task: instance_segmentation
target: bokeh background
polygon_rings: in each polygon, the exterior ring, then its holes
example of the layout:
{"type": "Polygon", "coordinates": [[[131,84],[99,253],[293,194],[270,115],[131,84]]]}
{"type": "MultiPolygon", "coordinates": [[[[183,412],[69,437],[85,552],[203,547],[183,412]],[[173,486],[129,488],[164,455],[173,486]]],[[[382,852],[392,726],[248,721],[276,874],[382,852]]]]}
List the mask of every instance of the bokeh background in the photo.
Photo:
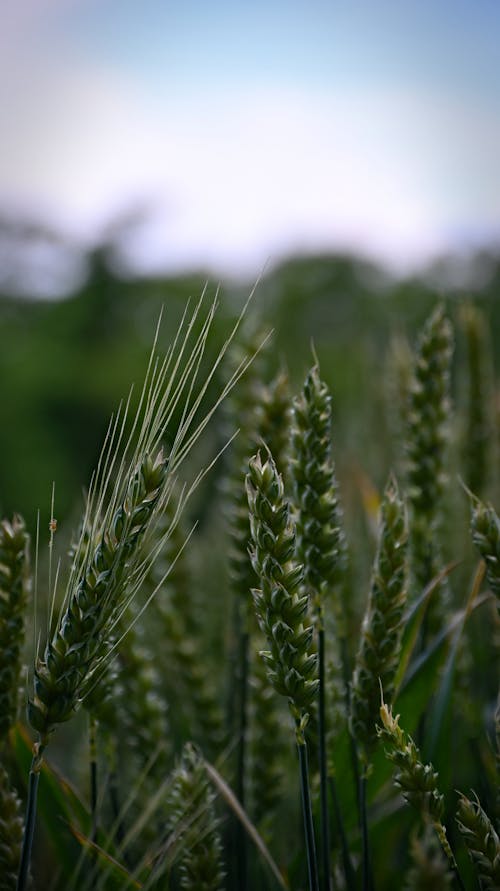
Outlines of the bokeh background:
{"type": "Polygon", "coordinates": [[[0,506],[3,513],[21,510],[32,527],[37,508],[47,513],[54,479],[58,517],[69,517],[96,460],[109,415],[132,381],[141,379],[160,306],[165,306],[164,336],[167,342],[190,295],[196,298],[208,280],[210,293],[220,284],[222,306],[213,349],[259,275],[255,309],[275,332],[275,364],[287,365],[293,381],[299,382],[310,364],[312,340],[334,394],[341,475],[382,485],[392,457],[385,412],[388,359],[396,336],[411,340],[437,297],[445,297],[456,320],[464,298],[475,298],[485,310],[494,344],[498,343],[500,259],[500,66],[498,60],[500,5],[494,0],[376,0],[262,0],[207,3],[203,0],[16,0],[0,10],[0,367],[2,419],[0,426],[0,506]]]}

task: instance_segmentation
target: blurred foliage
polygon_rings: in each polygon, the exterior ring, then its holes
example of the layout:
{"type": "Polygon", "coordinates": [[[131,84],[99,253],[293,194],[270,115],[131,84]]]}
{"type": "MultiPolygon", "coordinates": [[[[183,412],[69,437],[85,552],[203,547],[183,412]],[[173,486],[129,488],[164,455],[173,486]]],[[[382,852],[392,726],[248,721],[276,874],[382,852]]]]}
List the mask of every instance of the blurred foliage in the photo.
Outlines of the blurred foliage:
{"type": "MultiPolygon", "coordinates": [[[[404,478],[404,402],[417,334],[443,292],[456,337],[452,383],[451,447],[447,469],[450,482],[443,511],[443,568],[453,590],[452,612],[423,652],[416,647],[430,594],[418,596],[406,616],[396,704],[406,731],[416,736],[426,759],[431,757],[447,793],[446,820],[453,825],[454,789],[475,789],[493,814],[495,803],[495,753],[490,743],[498,681],[498,626],[492,621],[490,603],[473,580],[478,558],[468,534],[468,506],[456,475],[473,485],[466,467],[476,468],[485,437],[470,434],[489,431],[486,499],[498,504],[497,429],[500,308],[500,258],[483,255],[471,261],[477,278],[469,288],[443,264],[412,279],[394,280],[366,262],[345,255],[293,258],[272,269],[258,284],[250,313],[250,332],[274,329],[272,345],[262,356],[262,383],[269,383],[283,368],[289,373],[291,392],[298,393],[316,355],[333,397],[333,447],[350,551],[349,600],[345,609],[347,664],[356,652],[369,583],[380,495],[391,467],[404,478]],[[485,360],[480,369],[470,345],[470,310],[479,311],[484,325],[477,328],[485,360]],[[484,412],[473,411],[480,391],[484,412]]],[[[2,253],[2,224],[0,219],[0,253],[7,271],[0,278],[2,421],[0,425],[0,513],[22,512],[33,532],[36,508],[42,509],[42,541],[46,543],[52,484],[56,480],[56,517],[70,527],[78,523],[83,491],[95,466],[110,417],[133,383],[142,382],[159,315],[163,311],[160,344],[170,343],[190,297],[194,303],[206,286],[211,297],[217,286],[200,274],[174,278],[130,279],[120,273],[113,238],[81,260],[72,296],[50,299],[30,296],[29,281],[18,266],[19,244],[46,238],[37,230],[18,230],[15,251],[2,253]]],[[[153,602],[137,632],[169,661],[164,629],[169,625],[188,649],[171,651],[183,668],[197,654],[202,677],[190,677],[200,688],[185,696],[174,665],[164,671],[168,681],[160,692],[170,707],[168,752],[179,753],[186,739],[197,740],[201,679],[215,680],[219,706],[235,701],[231,689],[236,676],[228,657],[234,648],[232,589],[227,572],[229,541],[223,517],[230,453],[222,457],[189,506],[199,522],[186,549],[188,598],[178,576],[184,569],[180,559],[165,589],[169,609],[160,620],[153,602]]],[[[41,888],[52,863],[59,871],[51,887],[66,887],[81,849],[90,851],[86,864],[98,865],[110,880],[100,887],[122,887],[128,849],[120,850],[120,820],[116,819],[116,839],[94,838],[89,810],[85,719],[81,713],[55,736],[50,758],[76,783],[76,792],[52,766],[45,766],[41,782],[39,831],[34,854],[41,888]]],[[[441,880],[443,870],[424,834],[409,843],[412,820],[392,791],[391,768],[378,748],[367,797],[376,886],[392,891],[402,886],[402,871],[412,868],[414,888],[427,868],[441,880]]],[[[360,853],[351,747],[347,725],[340,721],[333,751],[340,812],[357,869],[360,853]]],[[[297,788],[286,782],[274,825],[292,827],[291,834],[276,832],[271,853],[288,870],[292,888],[304,886],[304,851],[289,840],[299,828],[297,788]]],[[[204,361],[209,368],[254,284],[225,283],[204,361]]],[[[242,402],[235,399],[208,429],[195,459],[199,467],[209,462],[238,425],[243,427],[242,402]]],[[[132,764],[131,811],[154,818],[170,782],[168,775],[153,795],[132,764]]],[[[21,797],[24,793],[30,744],[21,724],[11,733],[12,772],[21,797]]],[[[104,822],[116,818],[123,801],[114,802],[116,752],[101,745],[99,768],[110,800],[103,809],[104,822]]],[[[230,746],[216,763],[235,788],[230,746]]],[[[265,866],[254,858],[251,865],[252,887],[272,887],[260,878],[265,866]]],[[[279,747],[286,776],[295,768],[293,747],[279,747]]],[[[459,860],[469,888],[474,882],[463,845],[459,860]]],[[[229,375],[227,364],[210,385],[217,392],[229,375]]],[[[238,815],[233,793],[222,785],[224,802],[238,815]]],[[[231,823],[225,828],[231,881],[231,823]]],[[[71,251],[70,246],[51,242],[51,250],[71,251]]],[[[95,874],[91,868],[83,885],[90,888],[95,874]]],[[[141,824],[133,838],[142,844],[141,824]]],[[[117,751],[128,741],[123,733],[117,751]]]]}
{"type": "MultiPolygon", "coordinates": [[[[54,300],[28,296],[48,290],[46,267],[37,269],[42,287],[35,287],[33,268],[23,276],[20,245],[40,251],[41,238],[53,253],[57,241],[38,227],[16,227],[0,220],[0,255],[4,268],[0,275],[2,422],[0,426],[0,509],[4,516],[20,510],[33,530],[36,510],[48,513],[52,481],[56,483],[56,516],[65,518],[81,503],[81,488],[88,484],[111,415],[133,382],[142,380],[159,313],[163,307],[162,342],[168,343],[189,298],[197,299],[207,281],[201,273],[174,278],[120,279],[112,239],[76,262],[74,246],[59,243],[60,264],[66,272],[73,262],[73,282],[78,287],[71,296],[54,300]]],[[[439,267],[418,278],[391,280],[377,267],[348,256],[316,256],[291,259],[271,270],[258,285],[253,305],[263,325],[274,329],[273,354],[276,368],[287,366],[292,384],[298,385],[311,362],[312,345],[319,358],[322,372],[333,393],[339,472],[347,491],[366,491],[371,483],[381,488],[389,468],[401,457],[391,453],[387,384],[392,336],[413,338],[436,299],[435,281],[458,278],[439,267]]],[[[466,295],[461,285],[447,290],[449,314],[456,317],[465,296],[474,298],[486,314],[497,355],[500,348],[500,302],[496,299],[500,281],[500,258],[485,255],[474,258],[478,285],[466,295]]],[[[254,283],[223,285],[220,289],[221,309],[215,326],[221,338],[229,317],[236,315],[254,283]]],[[[220,344],[216,334],[211,343],[209,362],[220,344]]],[[[467,346],[458,342],[458,361],[462,360],[467,346]]],[[[211,294],[217,285],[209,283],[211,294]]]]}

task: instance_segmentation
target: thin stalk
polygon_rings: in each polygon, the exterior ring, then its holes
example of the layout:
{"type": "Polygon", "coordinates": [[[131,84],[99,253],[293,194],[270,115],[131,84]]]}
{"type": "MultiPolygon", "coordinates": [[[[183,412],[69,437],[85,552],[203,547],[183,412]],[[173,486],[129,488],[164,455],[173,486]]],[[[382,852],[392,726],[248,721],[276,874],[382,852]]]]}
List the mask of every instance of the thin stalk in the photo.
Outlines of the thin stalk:
{"type": "MultiPolygon", "coordinates": [[[[122,843],[125,838],[125,827],[121,815],[118,787],[119,788],[116,770],[113,769],[109,775],[109,791],[113,820],[113,824],[116,825],[116,840],[118,848],[122,849],[122,843]]],[[[123,850],[122,855],[125,864],[129,866],[127,851],[123,850]]]]}
{"type": "Polygon", "coordinates": [[[359,777],[359,812],[362,847],[362,887],[363,891],[373,891],[374,887],[371,864],[367,815],[366,796],[366,792],[367,780],[366,775],[363,771],[359,777]]]}
{"type": "Polygon", "coordinates": [[[452,871],[457,882],[457,884],[460,889],[460,891],[466,891],[466,887],[462,879],[460,872],[459,872],[457,864],[455,863],[452,867],[452,871]]]}
{"type": "Polygon", "coordinates": [[[308,867],[309,885],[310,891],[319,891],[318,873],[311,800],[310,789],[308,763],[307,746],[302,732],[298,728],[297,735],[297,745],[299,757],[302,803],[308,867]]]}
{"type": "Polygon", "coordinates": [[[340,841],[345,879],[347,888],[354,888],[356,883],[355,873],[351,858],[338,797],[336,785],[334,776],[329,776],[329,785],[340,841]]]}
{"type": "Polygon", "coordinates": [[[92,825],[92,841],[95,841],[97,836],[97,812],[98,790],[98,776],[97,753],[97,721],[94,714],[89,714],[89,747],[90,769],[90,797],[92,825]]]}
{"type": "MultiPolygon", "coordinates": [[[[250,638],[248,630],[243,629],[241,634],[240,647],[240,678],[239,713],[236,792],[237,797],[244,810],[245,804],[245,782],[247,751],[247,726],[249,655],[250,638]]],[[[239,820],[236,827],[236,856],[238,887],[241,891],[246,891],[247,885],[247,854],[246,835],[243,826],[239,820]]]]}
{"type": "Polygon", "coordinates": [[[329,824],[328,793],[328,785],[326,747],[325,704],[325,634],[324,629],[321,625],[318,631],[319,685],[318,693],[319,697],[318,710],[320,785],[321,822],[322,856],[322,888],[326,891],[330,891],[331,887],[330,829],[329,824]]]}
{"type": "Polygon", "coordinates": [[[46,737],[42,737],[39,742],[35,744],[33,751],[33,756],[29,774],[27,806],[20,864],[17,885],[17,891],[25,891],[28,885],[31,856],[36,818],[38,789],[40,774],[42,763],[42,754],[47,742],[46,737]]]}

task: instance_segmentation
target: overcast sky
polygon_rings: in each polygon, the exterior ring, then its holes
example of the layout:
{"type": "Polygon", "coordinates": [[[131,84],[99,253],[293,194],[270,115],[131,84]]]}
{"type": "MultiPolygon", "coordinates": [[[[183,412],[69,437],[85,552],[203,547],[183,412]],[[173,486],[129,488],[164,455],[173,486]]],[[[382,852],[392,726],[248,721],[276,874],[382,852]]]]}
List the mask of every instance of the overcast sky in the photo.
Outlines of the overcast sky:
{"type": "Polygon", "coordinates": [[[204,264],[219,272],[256,273],[264,262],[298,249],[354,248],[398,266],[423,260],[444,249],[470,247],[500,237],[500,3],[496,0],[264,0],[220,2],[204,0],[20,0],[2,4],[0,15],[0,205],[37,213],[90,242],[114,216],[136,205],[148,210],[149,222],[131,246],[136,264],[169,268],[204,264]]]}

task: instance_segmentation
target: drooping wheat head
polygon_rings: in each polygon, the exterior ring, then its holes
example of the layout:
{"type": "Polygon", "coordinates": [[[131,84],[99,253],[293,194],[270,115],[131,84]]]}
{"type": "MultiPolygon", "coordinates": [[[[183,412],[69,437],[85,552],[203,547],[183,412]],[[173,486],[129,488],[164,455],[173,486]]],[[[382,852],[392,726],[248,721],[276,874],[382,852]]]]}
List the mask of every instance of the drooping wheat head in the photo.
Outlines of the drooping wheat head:
{"type": "Polygon", "coordinates": [[[379,736],[387,746],[386,755],[396,766],[395,782],[405,799],[420,815],[424,821],[430,823],[433,827],[452,869],[456,870],[456,862],[448,841],[445,827],[442,822],[444,811],[444,799],[438,787],[438,775],[431,764],[424,764],[421,759],[419,750],[412,739],[399,725],[399,716],[393,717],[391,709],[383,702],[380,708],[381,725],[378,729],[379,736]]]}

